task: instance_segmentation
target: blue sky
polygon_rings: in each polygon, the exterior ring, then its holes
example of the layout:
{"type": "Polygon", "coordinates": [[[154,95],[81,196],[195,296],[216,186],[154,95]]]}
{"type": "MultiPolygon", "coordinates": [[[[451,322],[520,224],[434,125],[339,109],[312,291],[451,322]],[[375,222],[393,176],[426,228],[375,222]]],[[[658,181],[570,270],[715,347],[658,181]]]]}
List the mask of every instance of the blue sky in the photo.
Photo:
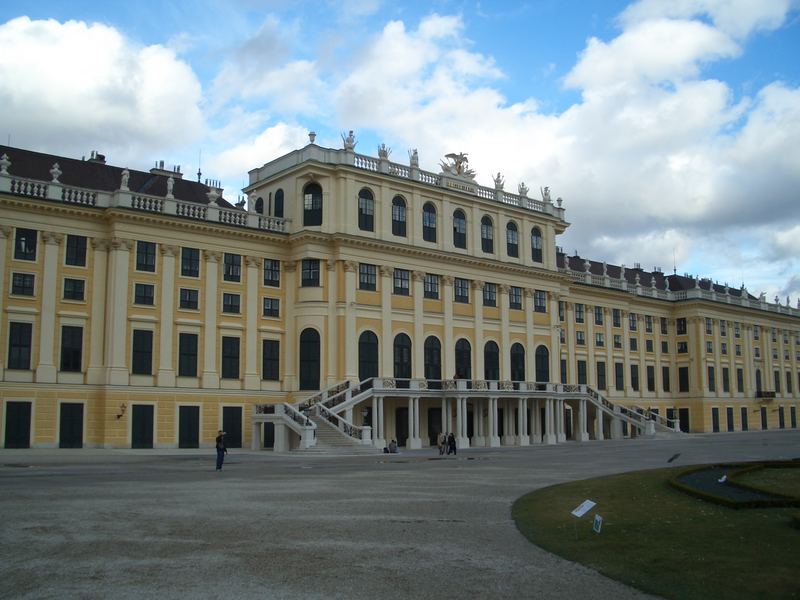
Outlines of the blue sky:
{"type": "Polygon", "coordinates": [[[146,170],[158,159],[195,174],[201,152],[203,176],[223,180],[226,198],[234,200],[251,169],[307,142],[307,131],[317,131],[317,143],[339,148],[341,131],[355,130],[360,153],[375,155],[379,142],[393,148],[392,160],[405,163],[409,148],[418,148],[423,169],[435,170],[445,152],[468,152],[479,182],[490,186],[492,173],[502,172],[509,190],[524,181],[532,191],[546,185],[563,198],[571,228],[558,241],[565,249],[597,260],[671,269],[703,276],[796,303],[800,297],[800,201],[800,7],[797,0],[690,0],[487,2],[462,1],[388,2],[381,0],[296,2],[277,0],[138,2],[38,2],[6,0],[0,6],[0,133],[14,145],[75,157],[99,149],[113,163],[146,170]]]}

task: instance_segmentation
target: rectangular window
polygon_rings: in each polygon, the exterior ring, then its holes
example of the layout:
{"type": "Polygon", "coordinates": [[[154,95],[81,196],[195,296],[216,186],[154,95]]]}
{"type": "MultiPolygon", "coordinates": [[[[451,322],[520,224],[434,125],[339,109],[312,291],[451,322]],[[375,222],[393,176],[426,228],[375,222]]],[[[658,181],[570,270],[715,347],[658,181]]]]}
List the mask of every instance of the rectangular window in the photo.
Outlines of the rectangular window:
{"type": "Polygon", "coordinates": [[[614,363],[615,375],[615,390],[624,390],[624,367],[623,363],[614,363]]]}
{"type": "Polygon", "coordinates": [[[760,326],[758,325],[754,325],[753,328],[753,334],[754,340],[759,340],[760,338],[760,326]]]}
{"type": "Polygon", "coordinates": [[[198,309],[199,301],[199,293],[197,289],[180,288],[179,297],[179,306],[181,309],[196,310],[198,309]]]}
{"type": "Polygon", "coordinates": [[[263,300],[263,313],[262,313],[264,317],[272,317],[279,318],[279,298],[274,298],[264,297],[263,300]]]}
{"type": "Polygon", "coordinates": [[[363,197],[359,196],[358,201],[359,229],[366,231],[374,231],[374,200],[370,197],[363,197]]]}
{"type": "Polygon", "coordinates": [[[376,291],[377,273],[377,265],[359,263],[359,289],[369,291],[376,291]]]}
{"type": "Polygon", "coordinates": [[[677,335],[685,335],[687,332],[687,323],[686,318],[678,318],[676,321],[676,331],[677,335]]]}
{"type": "Polygon", "coordinates": [[[738,322],[734,322],[734,337],[739,338],[741,334],[740,333],[740,323],[738,322]]]}
{"type": "Polygon", "coordinates": [[[632,337],[630,338],[629,339],[629,350],[633,352],[638,351],[638,342],[637,338],[632,337]]]}
{"type": "Polygon", "coordinates": [[[606,377],[606,363],[602,361],[598,361],[596,364],[597,382],[597,388],[600,390],[607,390],[606,377]]]}
{"type": "Polygon", "coordinates": [[[754,357],[756,358],[760,358],[761,356],[761,351],[760,347],[756,347],[758,346],[754,347],[754,357]]]}
{"type": "Polygon", "coordinates": [[[575,323],[584,323],[585,318],[584,315],[584,304],[580,303],[575,303],[575,323]]]}
{"type": "Polygon", "coordinates": [[[222,304],[222,313],[240,314],[240,295],[231,293],[223,293],[222,304]]]}
{"type": "Polygon", "coordinates": [[[740,408],[741,416],[741,431],[748,431],[748,408],[744,406],[740,408]]]}
{"type": "Polygon", "coordinates": [[[729,382],[730,376],[729,377],[730,370],[726,367],[722,367],[722,384],[723,392],[728,393],[730,392],[730,380],[729,382]]]}
{"type": "Polygon", "coordinates": [[[136,252],[136,271],[155,272],[156,260],[156,244],[152,242],[137,241],[136,252]]]}
{"type": "Polygon", "coordinates": [[[585,333],[582,331],[576,331],[576,344],[579,345],[585,345],[585,333]]]}
{"type": "Polygon", "coordinates": [[[277,340],[262,340],[262,380],[278,381],[280,378],[280,342],[277,340]]]}
{"type": "Polygon", "coordinates": [[[469,303],[469,280],[461,278],[454,278],[454,298],[455,302],[464,303],[469,303]]]}
{"type": "Polygon", "coordinates": [[[509,291],[509,308],[511,309],[522,310],[522,288],[515,286],[510,286],[509,291]]]}
{"type": "Polygon", "coordinates": [[[688,342],[683,341],[679,341],[678,343],[677,341],[677,351],[679,354],[682,353],[688,353],[688,342]]]}
{"type": "Polygon", "coordinates": [[[222,336],[222,355],[221,378],[228,379],[239,379],[239,355],[240,337],[222,336]]]}
{"type": "Polygon", "coordinates": [[[264,259],[263,264],[263,285],[271,287],[280,287],[280,261],[273,259],[264,259]]]}
{"type": "Polygon", "coordinates": [[[558,301],[558,311],[559,321],[564,321],[565,319],[565,302],[563,301],[558,301]]]}
{"type": "Polygon", "coordinates": [[[719,407],[712,407],[711,412],[712,410],[712,431],[716,433],[720,431],[719,412],[719,407]]]}
{"type": "Polygon", "coordinates": [[[135,375],[152,375],[152,352],[153,332],[149,330],[133,330],[132,347],[132,362],[131,373],[135,375]]]}
{"type": "Polygon", "coordinates": [[[706,352],[709,353],[713,353],[713,342],[709,341],[707,341],[706,344],[706,352]]]}
{"type": "Polygon", "coordinates": [[[424,286],[424,298],[439,300],[439,276],[435,274],[426,273],[423,284],[424,286]]]}
{"type": "Polygon", "coordinates": [[[320,284],[320,261],[317,259],[302,259],[301,280],[301,287],[318,287],[320,284]]]}
{"type": "Polygon", "coordinates": [[[788,394],[792,394],[793,392],[793,385],[792,374],[790,371],[786,371],[785,375],[786,385],[786,393],[788,394]]]}
{"type": "Polygon", "coordinates": [[[639,391],[639,370],[637,364],[630,365],[631,379],[631,386],[634,391],[639,391]]]}
{"type": "Polygon", "coordinates": [[[723,342],[721,342],[720,347],[720,351],[722,355],[727,355],[727,343],[723,342]]]}
{"type": "Polygon", "coordinates": [[[559,340],[561,344],[565,344],[565,329],[560,327],[558,328],[559,334],[559,340]]]}
{"type": "Polygon", "coordinates": [[[621,310],[616,308],[615,308],[613,309],[612,310],[612,323],[613,327],[621,327],[621,310]]]}
{"type": "Polygon", "coordinates": [[[705,318],[705,331],[706,335],[712,335],[713,331],[713,323],[711,318],[705,318]]]}
{"type": "Polygon", "coordinates": [[[63,297],[66,300],[84,301],[85,293],[85,281],[81,279],[64,278],[63,297]]]}
{"type": "Polygon", "coordinates": [[[224,253],[223,278],[225,281],[234,282],[241,282],[241,255],[230,253],[224,253]]]}
{"type": "Polygon", "coordinates": [[[714,366],[709,365],[707,368],[708,386],[708,390],[711,392],[715,392],[716,390],[715,369],[714,366]]]}
{"type": "Polygon", "coordinates": [[[560,381],[563,385],[567,383],[567,360],[563,358],[560,361],[560,381]]]}
{"type": "Polygon", "coordinates": [[[534,290],[534,312],[547,313],[546,303],[547,305],[547,292],[540,290],[534,290]]]}
{"type": "Polygon", "coordinates": [[[734,411],[733,407],[727,407],[726,410],[727,432],[734,432],[734,411]]]}
{"type": "Polygon", "coordinates": [[[32,331],[32,323],[9,322],[9,334],[7,364],[7,369],[22,370],[30,370],[32,331]]]}
{"type": "Polygon", "coordinates": [[[198,344],[198,335],[190,333],[179,333],[179,349],[178,372],[178,376],[185,377],[197,377],[198,344]]]}
{"type": "Polygon", "coordinates": [[[408,296],[410,292],[410,271],[405,269],[394,269],[393,276],[394,294],[399,295],[408,296]]]}
{"type": "Polygon", "coordinates": [[[604,347],[605,343],[604,333],[599,332],[595,334],[595,346],[598,347],[604,347]]]}
{"type": "Polygon", "coordinates": [[[647,389],[650,393],[655,391],[655,366],[651,365],[646,366],[647,384],[647,389]]]}
{"type": "Polygon", "coordinates": [[[134,304],[143,305],[154,305],[154,285],[150,284],[136,283],[134,287],[134,304]]]}
{"type": "Polygon", "coordinates": [[[780,394],[781,392],[781,380],[780,371],[775,370],[777,371],[774,371],[774,387],[776,394],[780,394]]]}
{"type": "Polygon", "coordinates": [[[646,333],[652,333],[653,331],[653,325],[652,316],[646,314],[645,319],[645,329],[646,333]]]}
{"type": "Polygon", "coordinates": [[[688,367],[678,367],[679,375],[679,392],[689,392],[689,371],[688,367]]]}
{"type": "Polygon", "coordinates": [[[485,283],[483,291],[483,306],[496,307],[496,300],[497,288],[496,284],[492,283],[485,283]]]}
{"type": "Polygon", "coordinates": [[[742,355],[741,346],[742,345],[736,344],[735,347],[735,355],[740,357],[742,355]]]}
{"type": "Polygon", "coordinates": [[[392,235],[406,237],[406,205],[396,197],[392,205],[392,235]]]}
{"type": "Polygon", "coordinates": [[[665,317],[661,317],[660,320],[660,331],[662,335],[668,335],[668,319],[665,317]]]}
{"type": "Polygon", "coordinates": [[[670,392],[670,368],[667,366],[662,366],[662,388],[664,392],[670,392]]]}
{"type": "Polygon", "coordinates": [[[595,325],[602,325],[603,323],[603,307],[598,306],[594,306],[594,321],[595,325]]]}
{"type": "Polygon", "coordinates": [[[726,336],[727,334],[727,322],[724,320],[720,320],[720,335],[722,336],[726,336]]]}
{"type": "Polygon", "coordinates": [[[19,260],[35,261],[37,253],[37,242],[38,234],[37,230],[29,229],[17,228],[15,234],[14,259],[19,260]]]}
{"type": "Polygon", "coordinates": [[[737,375],[737,393],[744,393],[744,377],[742,368],[737,368],[736,377],[737,375]]]}
{"type": "Polygon", "coordinates": [[[423,209],[423,240],[429,242],[436,242],[437,236],[436,231],[437,227],[436,218],[436,212],[431,207],[426,211],[427,205],[423,209]]]}
{"type": "Polygon", "coordinates": [[[578,385],[587,385],[587,365],[586,361],[582,360],[577,360],[577,369],[578,385]]]}
{"type": "Polygon", "coordinates": [[[614,334],[613,337],[613,347],[616,349],[621,349],[622,347],[622,335],[618,334],[614,334]]]}
{"type": "Polygon", "coordinates": [[[35,276],[32,274],[24,273],[12,273],[12,286],[11,295],[28,296],[34,296],[35,276]]]}
{"type": "Polygon", "coordinates": [[[636,313],[629,313],[628,317],[629,323],[629,330],[632,331],[636,331],[637,329],[637,317],[636,313]]]}
{"type": "Polygon", "coordinates": [[[662,341],[661,344],[661,352],[665,354],[669,353],[668,352],[668,342],[666,341],[662,341]]]}
{"type": "Polygon", "coordinates": [[[181,276],[186,277],[199,277],[200,269],[200,250],[195,248],[182,247],[181,252],[181,276]]]}
{"type": "Polygon", "coordinates": [[[87,238],[84,236],[74,235],[68,234],[66,239],[65,264],[71,266],[86,266],[86,260],[87,238]]]}
{"type": "Polygon", "coordinates": [[[646,352],[651,353],[654,351],[654,344],[652,339],[647,339],[645,340],[646,346],[646,352]]]}

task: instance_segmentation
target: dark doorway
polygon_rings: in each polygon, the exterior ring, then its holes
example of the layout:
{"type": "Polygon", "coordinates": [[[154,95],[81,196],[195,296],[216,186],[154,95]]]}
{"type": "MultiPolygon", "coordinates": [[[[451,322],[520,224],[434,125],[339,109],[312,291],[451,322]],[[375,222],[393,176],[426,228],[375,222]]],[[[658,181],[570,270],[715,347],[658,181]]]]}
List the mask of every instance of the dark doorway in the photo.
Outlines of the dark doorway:
{"type": "Polygon", "coordinates": [[[227,448],[242,448],[242,411],[241,407],[234,407],[224,406],[222,416],[223,420],[222,429],[226,432],[225,443],[227,448]]]}
{"type": "Polygon", "coordinates": [[[749,427],[748,420],[748,411],[747,407],[741,407],[740,411],[741,415],[741,431],[748,431],[749,427]]]}
{"type": "Polygon", "coordinates": [[[59,443],[59,448],[83,448],[83,423],[84,405],[81,403],[61,403],[60,408],[59,443]]]}
{"type": "Polygon", "coordinates": [[[467,430],[466,434],[468,438],[474,437],[474,432],[473,411],[468,409],[467,414],[467,430]]]}
{"type": "Polygon", "coordinates": [[[299,361],[300,374],[299,385],[300,390],[320,390],[320,337],[318,332],[313,329],[306,329],[300,334],[299,361]]]}
{"type": "Polygon", "coordinates": [[[574,414],[572,410],[565,409],[564,414],[564,427],[565,435],[566,439],[573,439],[573,414],[574,414]]]}
{"type": "Polygon", "coordinates": [[[504,412],[504,408],[498,406],[497,413],[497,433],[498,437],[502,438],[505,434],[505,425],[504,412]]]}
{"type": "Polygon", "coordinates": [[[499,348],[497,344],[493,341],[488,341],[484,347],[484,379],[490,381],[496,381],[500,379],[499,348]]]}
{"type": "Polygon", "coordinates": [[[761,407],[760,410],[761,422],[761,426],[762,430],[767,430],[768,428],[768,418],[767,411],[766,407],[761,407]]]}
{"type": "Polygon", "coordinates": [[[690,431],[689,408],[678,408],[678,414],[680,431],[687,433],[690,431]]]}
{"type": "Polygon", "coordinates": [[[471,344],[464,338],[458,340],[455,347],[456,377],[458,378],[470,380],[472,379],[471,363],[471,344]]]}
{"type": "Polygon", "coordinates": [[[438,435],[442,430],[442,415],[441,408],[428,408],[428,436],[430,445],[435,446],[438,440],[438,435]]]}
{"type": "Polygon", "coordinates": [[[394,372],[397,388],[408,388],[412,372],[411,354],[412,348],[411,341],[408,335],[401,333],[395,337],[393,346],[394,372]]]}
{"type": "Polygon", "coordinates": [[[132,427],[131,431],[132,437],[132,448],[139,449],[153,448],[153,439],[154,407],[151,405],[132,405],[132,427]]]}
{"type": "Polygon", "coordinates": [[[395,425],[396,439],[398,446],[406,446],[408,435],[408,407],[398,407],[395,412],[395,425]]]}
{"type": "Polygon", "coordinates": [[[728,432],[734,432],[734,411],[733,407],[726,407],[727,429],[728,432]]]}
{"type": "MultiPolygon", "coordinates": [[[[525,351],[522,345],[518,343],[516,343],[511,346],[510,356],[511,380],[515,382],[525,381],[525,351]]],[[[518,389],[518,385],[515,384],[515,389],[518,389]]]]}
{"type": "Polygon", "coordinates": [[[179,448],[199,448],[199,420],[200,410],[198,406],[179,406],[179,448]]]}
{"type": "Polygon", "coordinates": [[[30,448],[30,443],[31,413],[32,402],[7,401],[6,406],[5,443],[5,448],[30,448]]]}
{"type": "Polygon", "coordinates": [[[666,417],[671,427],[672,426],[674,425],[674,421],[676,417],[676,410],[673,408],[668,408],[666,412],[666,417]]]}
{"type": "Polygon", "coordinates": [[[266,448],[274,448],[275,438],[275,428],[274,423],[270,422],[265,422],[263,425],[263,435],[262,433],[263,447],[266,448]]]}
{"type": "Polygon", "coordinates": [[[359,337],[358,349],[359,371],[359,381],[362,382],[368,379],[378,376],[379,353],[378,338],[372,331],[364,331],[359,337]]]}
{"type": "Polygon", "coordinates": [[[546,346],[538,346],[535,352],[535,356],[536,382],[549,382],[549,352],[546,346]]]}
{"type": "MultiPolygon", "coordinates": [[[[424,347],[424,367],[425,377],[428,381],[428,389],[441,389],[441,381],[442,377],[441,368],[441,345],[439,341],[436,337],[430,336],[425,340],[424,347]]],[[[441,410],[440,412],[440,420],[441,418],[441,410]]]]}
{"type": "MultiPolygon", "coordinates": [[[[540,416],[541,431],[542,437],[548,433],[548,426],[546,418],[546,406],[541,406],[539,410],[540,416]]],[[[544,440],[544,437],[540,438],[544,440]]]]}

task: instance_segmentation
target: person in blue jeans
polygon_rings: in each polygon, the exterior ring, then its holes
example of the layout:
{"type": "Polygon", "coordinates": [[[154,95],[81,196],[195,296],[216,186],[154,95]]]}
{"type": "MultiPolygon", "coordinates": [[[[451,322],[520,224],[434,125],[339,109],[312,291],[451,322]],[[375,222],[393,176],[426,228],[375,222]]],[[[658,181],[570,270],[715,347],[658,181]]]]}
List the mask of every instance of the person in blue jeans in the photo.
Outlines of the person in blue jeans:
{"type": "Polygon", "coordinates": [[[227,451],[224,440],[225,432],[219,429],[216,439],[216,448],[217,454],[216,469],[217,471],[221,470],[224,460],[225,455],[227,451]]]}

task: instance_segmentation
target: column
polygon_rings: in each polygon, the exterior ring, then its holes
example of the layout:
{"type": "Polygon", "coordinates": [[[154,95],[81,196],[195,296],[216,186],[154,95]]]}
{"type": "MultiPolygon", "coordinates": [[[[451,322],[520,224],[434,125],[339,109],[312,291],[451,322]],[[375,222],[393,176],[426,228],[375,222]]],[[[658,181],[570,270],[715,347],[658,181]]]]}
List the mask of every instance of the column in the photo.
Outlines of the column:
{"type": "Polygon", "coordinates": [[[517,443],[521,446],[526,446],[530,445],[530,437],[528,431],[527,403],[527,399],[523,398],[518,399],[518,415],[519,429],[517,443]]]}
{"type": "Polygon", "coordinates": [[[380,343],[380,376],[394,376],[393,357],[393,351],[391,298],[393,283],[393,268],[384,265],[379,266],[381,278],[380,286],[381,294],[381,313],[382,329],[380,343]]]}
{"type": "Polygon", "coordinates": [[[549,354],[549,382],[559,382],[560,360],[561,349],[560,346],[560,332],[564,324],[559,321],[558,312],[558,297],[554,294],[550,294],[549,298],[550,302],[550,316],[551,330],[549,354]]]}
{"type": "Polygon", "coordinates": [[[409,435],[407,443],[407,447],[410,449],[417,449],[421,448],[421,440],[419,436],[419,398],[411,397],[408,400],[408,429],[409,435]]]}
{"type": "Polygon", "coordinates": [[[413,288],[412,292],[413,296],[414,310],[414,334],[412,344],[412,377],[418,379],[425,379],[424,364],[424,310],[423,306],[424,294],[424,281],[425,273],[421,271],[412,271],[413,288]]]}
{"type": "Polygon", "coordinates": [[[458,397],[455,398],[456,408],[456,432],[455,430],[456,440],[459,448],[463,447],[464,432],[463,427],[463,413],[462,398],[458,397]]]}
{"type": "Polygon", "coordinates": [[[604,440],[603,421],[603,411],[597,408],[595,408],[596,415],[594,423],[595,437],[596,440],[604,440]]]}
{"type": "Polygon", "coordinates": [[[176,255],[179,251],[178,247],[165,244],[158,244],[162,258],[161,271],[162,269],[159,315],[160,324],[159,341],[159,366],[157,376],[157,385],[163,387],[175,387],[176,373],[173,346],[174,324],[174,288],[176,261],[176,255]]]}
{"type": "Polygon", "coordinates": [[[60,332],[56,332],[56,302],[59,297],[57,275],[59,248],[63,239],[63,235],[51,232],[43,231],[42,236],[44,243],[44,260],[41,290],[41,307],[39,339],[39,362],[36,369],[36,383],[55,383],[57,371],[54,361],[55,350],[54,345],[56,339],[60,339],[60,332]]]}
{"type": "Polygon", "coordinates": [[[372,407],[371,416],[372,414],[371,433],[373,446],[377,447],[381,447],[379,443],[379,437],[378,416],[378,397],[373,395],[372,400],[372,407]]]}
{"type": "Polygon", "coordinates": [[[358,262],[353,261],[346,261],[344,264],[345,298],[345,329],[344,334],[346,342],[345,345],[345,378],[351,381],[358,381],[358,350],[356,326],[356,305],[355,298],[357,283],[358,262]]]}
{"type": "MultiPolygon", "coordinates": [[[[453,335],[453,287],[454,277],[447,275],[441,277],[443,289],[444,334],[444,338],[441,357],[442,365],[442,376],[445,380],[451,377],[455,374],[455,353],[453,335]]],[[[475,348],[472,353],[476,352],[475,348]]]]}
{"type": "Polygon", "coordinates": [[[204,295],[204,319],[203,368],[201,382],[201,388],[219,388],[219,372],[217,362],[217,339],[218,271],[218,267],[221,256],[220,252],[204,250],[205,265],[206,273],[204,295]]]}
{"type": "MultiPolygon", "coordinates": [[[[7,273],[11,270],[6,263],[7,259],[7,245],[6,241],[12,234],[13,230],[10,226],[0,225],[0,271],[7,273]]],[[[5,314],[6,294],[5,282],[7,277],[0,277],[0,315],[5,314]]],[[[4,319],[0,318],[0,339],[7,339],[7,334],[3,330],[3,323],[4,319]]],[[[4,364],[0,359],[0,380],[4,380],[4,364]]]]}
{"type": "Polygon", "coordinates": [[[461,398],[460,400],[462,404],[462,438],[461,448],[470,448],[470,440],[468,434],[468,405],[467,398],[461,398]]]}
{"type": "Polygon", "coordinates": [[[105,296],[109,287],[106,279],[108,271],[108,254],[110,247],[110,241],[102,238],[91,238],[90,243],[93,250],[92,255],[93,262],[91,292],[91,321],[87,375],[86,379],[89,384],[99,385],[105,383],[106,379],[105,365],[103,359],[104,341],[106,326],[106,309],[105,296]]]}
{"type": "Polygon", "coordinates": [[[498,405],[497,407],[498,397],[491,397],[489,400],[489,441],[488,446],[493,447],[500,447],[500,439],[498,435],[498,405]]]}
{"type": "Polygon", "coordinates": [[[539,444],[542,440],[542,434],[540,412],[540,402],[538,398],[532,398],[531,401],[532,404],[531,409],[531,417],[530,421],[531,441],[532,444],[539,444]]]}
{"type": "Polygon", "coordinates": [[[336,276],[336,261],[330,259],[326,261],[327,273],[327,296],[328,312],[327,319],[326,352],[327,372],[322,380],[327,382],[328,387],[332,386],[338,382],[338,370],[337,363],[339,356],[337,345],[338,339],[338,331],[336,309],[338,297],[338,279],[336,276]]]}
{"type": "MultiPolygon", "coordinates": [[[[566,383],[577,383],[577,378],[575,375],[576,365],[575,358],[576,354],[575,350],[576,334],[575,314],[573,302],[565,302],[566,345],[567,349],[566,355],[567,359],[567,379],[566,383]]],[[[560,366],[561,352],[559,352],[559,379],[555,380],[560,382],[560,366]]],[[[584,305],[584,319],[586,314],[586,308],[584,305]]]]}
{"type": "Polygon", "coordinates": [[[507,381],[511,380],[510,365],[510,344],[509,307],[509,294],[510,286],[503,284],[498,286],[499,294],[498,304],[501,319],[500,328],[500,380],[507,381]]]}
{"type": "Polygon", "coordinates": [[[478,380],[483,380],[485,375],[484,354],[484,332],[483,309],[483,291],[485,287],[485,281],[472,280],[471,285],[473,291],[474,305],[474,347],[473,351],[476,371],[473,375],[473,379],[478,380]]]}
{"type": "Polygon", "coordinates": [[[378,437],[377,441],[378,443],[378,447],[384,447],[386,444],[385,433],[384,410],[384,397],[378,397],[377,410],[377,421],[378,437]]]}
{"type": "Polygon", "coordinates": [[[484,434],[483,417],[483,409],[482,405],[484,401],[483,399],[475,399],[474,403],[473,418],[473,426],[474,436],[472,440],[472,447],[481,447],[486,445],[486,442],[484,434]]]}
{"type": "Polygon", "coordinates": [[[291,261],[284,262],[283,275],[285,290],[285,306],[283,310],[283,321],[285,325],[284,348],[283,356],[287,358],[283,367],[285,380],[283,390],[294,390],[298,388],[296,371],[298,358],[296,347],[298,335],[295,317],[295,302],[297,286],[297,273],[298,261],[291,261]]]}
{"type": "Polygon", "coordinates": [[[589,435],[587,429],[587,402],[584,398],[579,401],[579,408],[578,431],[576,437],[577,441],[585,441],[589,440],[589,435]]]}
{"type": "Polygon", "coordinates": [[[526,381],[535,381],[535,352],[534,329],[534,303],[533,298],[534,294],[534,290],[530,288],[524,288],[525,302],[526,328],[526,381]]]}
{"type": "Polygon", "coordinates": [[[555,429],[554,407],[555,399],[551,398],[545,398],[545,432],[543,438],[543,442],[546,444],[553,444],[557,443],[557,439],[555,429]]]}
{"type": "Polygon", "coordinates": [[[127,385],[129,380],[129,371],[126,361],[127,317],[129,300],[128,295],[128,277],[130,252],[133,248],[133,241],[114,237],[110,242],[111,248],[108,267],[109,273],[107,280],[106,296],[107,324],[105,340],[107,375],[107,384],[112,385],[127,385]]]}
{"type": "Polygon", "coordinates": [[[561,442],[566,441],[565,421],[566,413],[565,404],[565,400],[561,399],[563,400],[558,400],[558,410],[557,414],[558,420],[557,428],[558,434],[558,441],[561,442]]]}

